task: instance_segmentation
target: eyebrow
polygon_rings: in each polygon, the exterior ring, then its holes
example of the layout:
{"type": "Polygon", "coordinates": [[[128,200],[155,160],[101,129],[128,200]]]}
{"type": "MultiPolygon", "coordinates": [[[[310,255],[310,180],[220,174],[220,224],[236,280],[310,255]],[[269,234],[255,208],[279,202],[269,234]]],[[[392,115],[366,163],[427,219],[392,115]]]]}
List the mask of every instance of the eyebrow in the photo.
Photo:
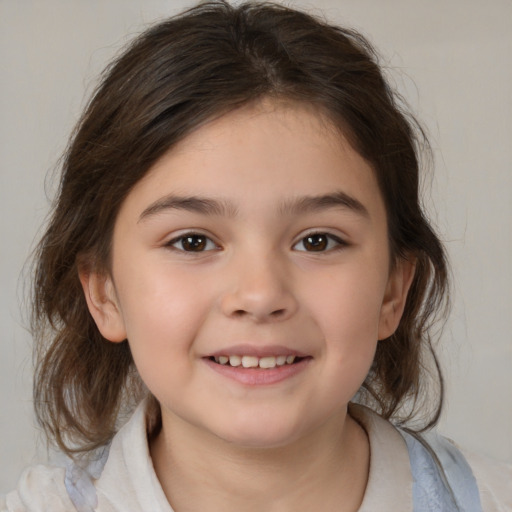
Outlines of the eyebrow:
{"type": "Polygon", "coordinates": [[[179,196],[171,194],[156,201],[146,208],[139,217],[139,222],[147,218],[169,210],[182,210],[212,216],[221,216],[232,217],[236,216],[237,210],[234,205],[226,201],[222,201],[214,199],[194,196],[179,196]]]}
{"type": "MultiPolygon", "coordinates": [[[[236,217],[238,210],[232,202],[197,196],[180,196],[172,194],[159,199],[146,208],[139,217],[139,222],[166,211],[173,210],[182,210],[210,216],[236,217]]],[[[314,196],[304,196],[287,200],[282,203],[278,210],[280,215],[293,215],[316,212],[336,208],[341,208],[355,213],[365,218],[370,219],[369,211],[360,201],[344,192],[338,191],[330,194],[314,196]]]]}
{"type": "Polygon", "coordinates": [[[289,200],[282,203],[279,210],[282,215],[289,214],[310,213],[318,211],[327,210],[333,208],[341,208],[352,212],[367,219],[370,219],[370,214],[366,207],[357,199],[342,191],[338,191],[329,194],[314,196],[307,196],[289,200]]]}

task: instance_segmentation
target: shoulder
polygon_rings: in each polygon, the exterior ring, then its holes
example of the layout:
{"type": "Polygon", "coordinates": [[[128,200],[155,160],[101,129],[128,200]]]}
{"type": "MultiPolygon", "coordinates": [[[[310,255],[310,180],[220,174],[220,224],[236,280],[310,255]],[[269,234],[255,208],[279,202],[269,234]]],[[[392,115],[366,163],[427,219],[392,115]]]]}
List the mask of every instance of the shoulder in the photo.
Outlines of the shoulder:
{"type": "MultiPolygon", "coordinates": [[[[366,430],[370,439],[371,461],[368,491],[370,490],[372,481],[385,481],[386,488],[397,479],[393,495],[397,495],[398,490],[408,487],[414,503],[424,506],[419,510],[456,510],[453,499],[459,504],[459,510],[491,512],[512,512],[512,465],[490,459],[463,449],[455,443],[433,431],[423,434],[416,434],[396,427],[373,411],[365,407],[352,405],[350,412],[366,430]],[[400,471],[403,475],[398,482],[397,475],[400,471]],[[372,475],[372,467],[379,476],[372,475]]],[[[383,495],[383,489],[379,489],[379,496],[383,495]]],[[[377,510],[374,505],[367,510],[377,510]]]]}
{"type": "Polygon", "coordinates": [[[44,465],[40,465],[31,467],[24,471],[19,481],[17,489],[0,499],[0,512],[67,512],[74,509],[73,505],[69,498],[64,484],[65,472],[65,468],[43,466],[44,465]]]}
{"type": "Polygon", "coordinates": [[[154,512],[169,509],[153,469],[147,442],[147,426],[146,403],[142,402],[129,421],[118,431],[111,444],[94,451],[78,461],[66,460],[63,467],[35,466],[28,469],[21,476],[17,489],[0,500],[0,512],[89,512],[96,511],[107,512],[133,510],[150,510],[154,512]]]}
{"type": "MultiPolygon", "coordinates": [[[[454,509],[460,510],[491,512],[504,512],[512,510],[512,465],[501,462],[464,450],[451,440],[440,435],[433,430],[425,434],[410,436],[406,439],[409,449],[413,474],[416,466],[415,481],[429,483],[432,478],[425,478],[429,473],[425,460],[431,456],[434,463],[438,468],[441,481],[448,484],[446,488],[457,505],[454,509]],[[415,439],[422,442],[410,443],[411,439],[415,439]],[[417,456],[422,449],[425,456],[417,456]]],[[[427,485],[428,496],[432,496],[432,486],[427,485]]],[[[448,502],[452,501],[446,496],[448,502]]]]}
{"type": "Polygon", "coordinates": [[[486,512],[506,512],[512,510],[512,464],[502,462],[462,449],[462,451],[472,470],[476,480],[480,494],[483,510],[486,512]]]}

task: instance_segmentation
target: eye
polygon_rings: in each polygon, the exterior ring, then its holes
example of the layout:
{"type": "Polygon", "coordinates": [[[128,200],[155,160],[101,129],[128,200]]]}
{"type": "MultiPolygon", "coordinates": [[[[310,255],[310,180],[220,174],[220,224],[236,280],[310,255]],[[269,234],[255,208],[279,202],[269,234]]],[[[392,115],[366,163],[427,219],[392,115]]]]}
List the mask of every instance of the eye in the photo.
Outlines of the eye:
{"type": "Polygon", "coordinates": [[[204,252],[218,249],[218,246],[208,237],[202,234],[194,233],[187,233],[170,241],[167,245],[168,246],[180,251],[189,252],[204,252]]]}
{"type": "Polygon", "coordinates": [[[298,251],[315,252],[324,252],[347,245],[344,241],[334,235],[326,233],[311,233],[303,238],[293,246],[293,249],[298,251]]]}

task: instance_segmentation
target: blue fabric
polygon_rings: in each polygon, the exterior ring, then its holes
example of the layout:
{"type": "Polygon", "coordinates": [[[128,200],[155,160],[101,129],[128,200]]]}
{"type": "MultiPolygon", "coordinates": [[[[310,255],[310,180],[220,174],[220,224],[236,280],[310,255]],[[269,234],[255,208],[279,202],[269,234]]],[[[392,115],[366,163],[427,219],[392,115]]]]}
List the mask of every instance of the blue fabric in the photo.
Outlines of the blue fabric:
{"type": "Polygon", "coordinates": [[[476,481],[470,467],[461,452],[448,440],[434,433],[430,433],[423,436],[413,434],[400,430],[406,442],[408,448],[413,479],[413,494],[414,512],[483,512],[478,489],[476,481]]]}
{"type": "MultiPolygon", "coordinates": [[[[422,436],[399,430],[404,438],[408,448],[413,480],[413,512],[483,512],[480,500],[477,484],[470,467],[461,452],[448,440],[431,432],[422,436]]],[[[99,478],[108,457],[109,446],[95,453],[86,465],[82,465],[70,460],[66,468],[65,479],[66,490],[77,512],[93,512],[98,504],[96,492],[93,481],[99,478]]]]}
{"type": "Polygon", "coordinates": [[[68,494],[77,512],[93,512],[98,504],[96,490],[93,481],[99,478],[108,457],[110,445],[99,450],[87,463],[84,468],[78,463],[70,459],[66,467],[65,478],[65,486],[68,494]]]}

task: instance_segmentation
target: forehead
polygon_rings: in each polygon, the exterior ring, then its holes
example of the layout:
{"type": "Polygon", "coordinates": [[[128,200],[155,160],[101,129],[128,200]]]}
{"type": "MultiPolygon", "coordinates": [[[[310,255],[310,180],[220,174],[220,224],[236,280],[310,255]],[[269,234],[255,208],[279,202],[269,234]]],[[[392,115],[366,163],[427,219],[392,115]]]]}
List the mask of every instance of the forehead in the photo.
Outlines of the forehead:
{"type": "Polygon", "coordinates": [[[292,200],[298,197],[329,194],[340,191],[356,198],[370,210],[378,209],[382,213],[383,206],[373,169],[352,147],[339,129],[311,105],[271,100],[267,99],[226,114],[195,130],[165,154],[133,189],[126,201],[141,211],[156,198],[171,193],[187,196],[195,195],[228,200],[242,206],[257,202],[268,207],[292,200]]]}

